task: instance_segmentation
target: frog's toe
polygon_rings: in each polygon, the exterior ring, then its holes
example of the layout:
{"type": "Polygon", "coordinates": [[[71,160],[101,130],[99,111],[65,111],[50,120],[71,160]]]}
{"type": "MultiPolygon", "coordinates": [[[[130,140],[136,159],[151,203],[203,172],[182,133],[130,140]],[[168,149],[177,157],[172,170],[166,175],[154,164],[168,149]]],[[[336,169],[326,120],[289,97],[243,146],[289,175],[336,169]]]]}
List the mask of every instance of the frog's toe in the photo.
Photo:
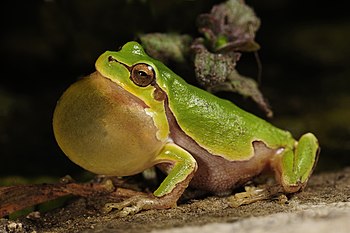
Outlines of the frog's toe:
{"type": "Polygon", "coordinates": [[[282,187],[279,185],[270,185],[272,186],[258,187],[252,187],[246,186],[245,188],[245,192],[237,193],[234,195],[229,197],[228,201],[229,207],[240,207],[238,206],[250,204],[258,201],[270,199],[276,197],[282,193],[282,187]]]}
{"type": "Polygon", "coordinates": [[[154,197],[133,197],[118,203],[108,203],[104,205],[103,212],[106,213],[110,212],[114,209],[120,210],[118,214],[120,217],[124,217],[128,215],[133,215],[143,210],[155,209],[159,209],[162,207],[161,202],[162,204],[162,199],[154,197]]]}
{"type": "Polygon", "coordinates": [[[130,207],[126,207],[121,210],[118,214],[120,217],[124,217],[129,215],[133,215],[141,211],[143,209],[137,206],[132,206],[130,207]]]}
{"type": "Polygon", "coordinates": [[[124,204],[125,202],[124,200],[123,202],[117,203],[106,203],[103,209],[104,214],[105,213],[108,213],[112,211],[114,209],[120,210],[126,207],[128,205],[124,204]]]}
{"type": "Polygon", "coordinates": [[[115,209],[119,210],[120,215],[125,216],[129,215],[130,214],[134,214],[138,212],[142,209],[140,205],[141,204],[138,204],[136,199],[134,198],[130,198],[126,200],[118,203],[106,203],[103,209],[104,214],[105,213],[108,213],[115,209]]]}

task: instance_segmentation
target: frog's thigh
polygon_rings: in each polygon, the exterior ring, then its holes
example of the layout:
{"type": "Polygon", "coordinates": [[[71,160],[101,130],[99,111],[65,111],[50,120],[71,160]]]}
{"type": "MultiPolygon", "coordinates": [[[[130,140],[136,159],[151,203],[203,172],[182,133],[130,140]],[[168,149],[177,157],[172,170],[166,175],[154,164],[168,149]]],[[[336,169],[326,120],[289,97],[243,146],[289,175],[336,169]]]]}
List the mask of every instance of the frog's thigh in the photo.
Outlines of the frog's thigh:
{"type": "Polygon", "coordinates": [[[309,133],[303,135],[295,146],[294,150],[290,149],[286,149],[273,161],[272,165],[276,173],[276,178],[280,183],[283,187],[285,191],[291,193],[296,192],[303,188],[306,184],[314,168],[317,161],[318,154],[319,148],[318,143],[316,138],[313,134],[309,133]]]}

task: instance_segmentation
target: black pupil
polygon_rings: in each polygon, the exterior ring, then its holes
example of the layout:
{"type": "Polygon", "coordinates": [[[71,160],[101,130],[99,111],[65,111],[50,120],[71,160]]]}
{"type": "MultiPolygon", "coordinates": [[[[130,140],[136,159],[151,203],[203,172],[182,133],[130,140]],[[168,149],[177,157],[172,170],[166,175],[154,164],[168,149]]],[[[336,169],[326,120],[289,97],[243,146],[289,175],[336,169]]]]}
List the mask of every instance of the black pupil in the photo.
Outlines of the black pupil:
{"type": "Polygon", "coordinates": [[[138,71],[138,75],[142,77],[147,77],[147,73],[143,71],[138,71]]]}

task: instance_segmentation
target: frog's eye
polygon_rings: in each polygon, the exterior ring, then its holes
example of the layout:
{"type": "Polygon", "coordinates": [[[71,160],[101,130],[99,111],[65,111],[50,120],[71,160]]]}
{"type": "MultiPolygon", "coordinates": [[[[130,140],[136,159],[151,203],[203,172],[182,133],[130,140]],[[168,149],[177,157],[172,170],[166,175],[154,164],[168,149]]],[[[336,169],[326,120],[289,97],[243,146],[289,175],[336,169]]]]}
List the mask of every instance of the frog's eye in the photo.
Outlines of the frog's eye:
{"type": "Polygon", "coordinates": [[[141,87],[145,87],[149,85],[154,81],[155,77],[154,71],[152,67],[146,64],[142,63],[132,66],[131,75],[130,77],[133,82],[137,85],[141,87]]]}

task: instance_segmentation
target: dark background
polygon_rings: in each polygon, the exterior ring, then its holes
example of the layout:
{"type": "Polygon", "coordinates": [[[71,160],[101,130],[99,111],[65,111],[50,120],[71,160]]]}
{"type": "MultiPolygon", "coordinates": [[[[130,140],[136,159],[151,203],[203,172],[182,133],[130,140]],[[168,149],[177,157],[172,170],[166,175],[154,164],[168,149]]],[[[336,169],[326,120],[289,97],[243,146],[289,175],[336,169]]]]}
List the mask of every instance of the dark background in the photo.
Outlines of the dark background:
{"type": "MultiPolygon", "coordinates": [[[[33,177],[42,176],[63,176],[67,174],[79,174],[82,170],[65,157],[54,140],[51,124],[53,111],[57,100],[65,89],[78,78],[93,72],[95,59],[106,50],[114,50],[128,41],[136,38],[139,33],[162,32],[176,32],[198,36],[195,21],[198,14],[210,11],[212,5],[223,1],[157,0],[149,1],[77,0],[40,0],[35,1],[2,1],[1,14],[1,42],[0,46],[1,58],[0,101],[0,177],[17,176],[33,177]]],[[[317,171],[338,169],[350,165],[350,92],[349,86],[350,68],[349,64],[350,52],[350,15],[346,6],[339,2],[276,0],[249,0],[245,2],[253,8],[262,21],[256,40],[262,47],[259,53],[263,66],[263,73],[261,87],[265,96],[273,107],[276,116],[271,121],[278,126],[289,130],[298,138],[301,134],[310,131],[314,132],[320,140],[322,151],[317,171]]],[[[256,77],[257,67],[253,54],[244,54],[238,66],[239,71],[244,75],[256,77]]],[[[248,99],[239,101],[242,105],[262,115],[254,104],[248,99]]],[[[177,67],[171,67],[175,72],[177,67]]]]}

